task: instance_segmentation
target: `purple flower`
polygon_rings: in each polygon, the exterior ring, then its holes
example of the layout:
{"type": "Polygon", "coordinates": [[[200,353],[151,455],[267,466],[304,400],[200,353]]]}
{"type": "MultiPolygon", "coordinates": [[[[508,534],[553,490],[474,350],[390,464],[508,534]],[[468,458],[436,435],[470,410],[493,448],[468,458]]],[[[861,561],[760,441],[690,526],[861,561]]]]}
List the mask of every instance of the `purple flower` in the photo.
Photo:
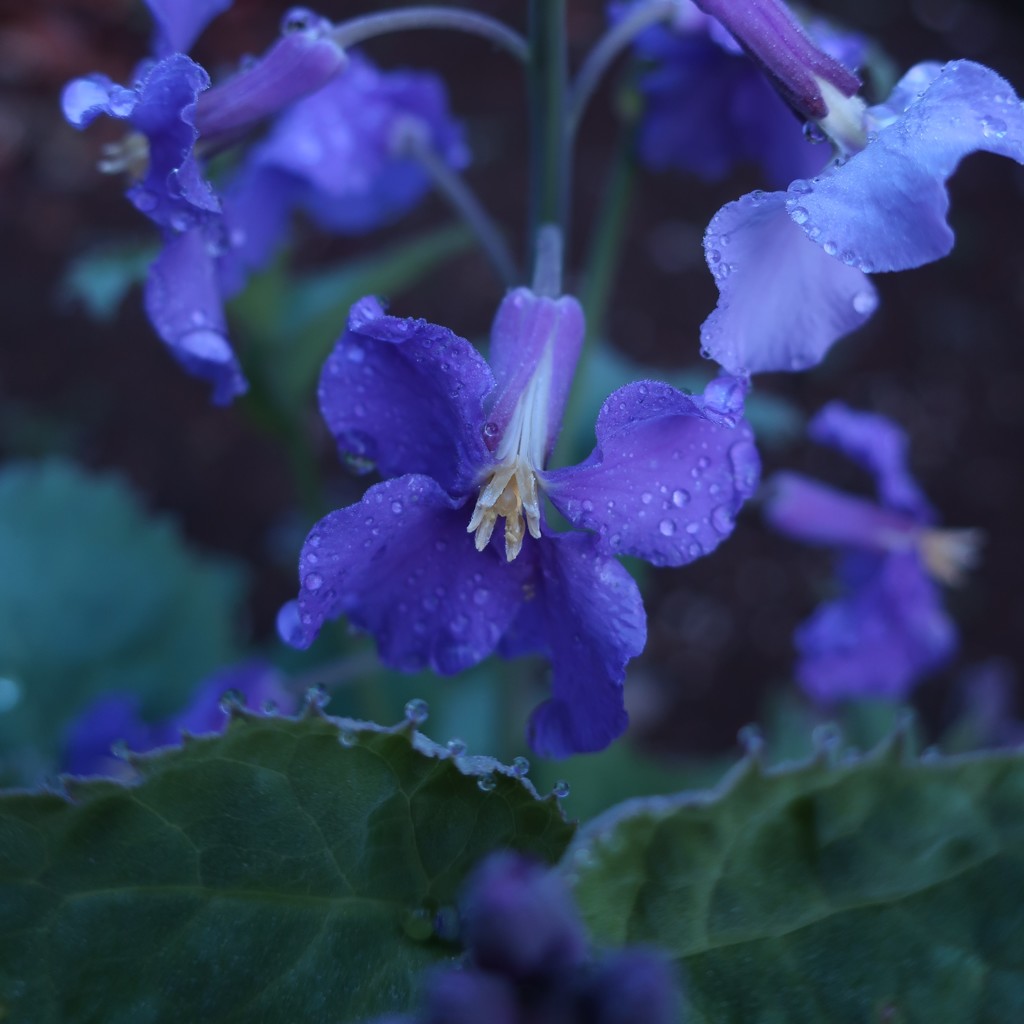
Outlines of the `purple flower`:
{"type": "Polygon", "coordinates": [[[705,255],[720,290],[719,304],[702,326],[702,350],[734,374],[803,369],[818,363],[837,339],[862,325],[878,305],[876,293],[867,273],[914,268],[949,254],[955,239],[946,219],[949,199],[945,184],[965,155],[984,150],[1024,162],[1024,107],[1009,85],[990,69],[966,60],[944,65],[924,64],[911,68],[884,103],[870,108],[823,83],[826,110],[818,122],[840,154],[818,178],[794,180],[784,192],[752,193],[724,206],[713,218],[705,235],[705,255]]]}
{"type": "Polygon", "coordinates": [[[221,731],[228,720],[221,705],[225,695],[254,710],[271,701],[282,713],[288,714],[296,711],[298,702],[278,672],[265,661],[252,661],[217,673],[200,684],[188,705],[175,716],[155,722],[148,722],[142,716],[140,699],[135,694],[109,694],[93,702],[69,726],[65,738],[62,771],[77,775],[124,775],[127,766],[110,752],[113,745],[123,743],[128,750],[138,753],[179,743],[183,731],[195,735],[221,731]]]}
{"type": "Polygon", "coordinates": [[[544,469],[555,442],[583,335],[582,311],[573,297],[544,298],[520,287],[503,300],[492,331],[491,369],[468,341],[425,321],[390,317],[372,297],[357,303],[320,380],[320,406],[344,459],[377,466],[384,478],[357,504],[331,513],[313,528],[300,554],[300,598],[282,610],[279,629],[288,643],[308,647],[326,620],[344,615],[376,637],[382,660],[398,669],[454,673],[476,664],[496,650],[507,657],[536,652],[551,658],[554,696],[533,711],[529,742],[543,756],[602,749],[627,727],[621,687],[626,663],[645,645],[645,617],[636,584],[613,556],[629,553],[663,565],[682,565],[714,549],[732,530],[735,513],[757,485],[760,465],[750,429],[741,418],[745,388],[723,377],[697,398],[656,382],[639,382],[620,389],[607,400],[596,423],[597,445],[585,463],[564,470],[544,469]],[[559,533],[547,528],[542,503],[544,493],[577,530],[559,533]]]}
{"type": "MultiPolygon", "coordinates": [[[[751,61],[721,24],[686,0],[672,24],[655,26],[637,37],[635,52],[653,65],[639,80],[646,103],[638,141],[644,163],[656,170],[673,169],[693,173],[710,182],[722,178],[741,162],[760,164],[770,185],[783,186],[794,178],[817,174],[828,158],[826,151],[809,141],[792,111],[776,92],[757,65],[751,61]]],[[[813,39],[825,51],[848,68],[855,68],[863,61],[867,45],[861,37],[837,32],[820,20],[808,28],[813,39]]],[[[624,8],[617,6],[612,12],[619,17],[624,8]]]]}
{"type": "Polygon", "coordinates": [[[467,950],[467,964],[435,972],[428,982],[421,1016],[389,1019],[387,1024],[477,1024],[482,1020],[498,1024],[634,1024],[671,1024],[678,1020],[679,1000],[677,985],[669,964],[654,952],[633,947],[594,960],[588,959],[584,927],[562,879],[544,866],[511,853],[496,853],[482,863],[467,881],[460,904],[462,938],[467,950]]]}
{"type": "Polygon", "coordinates": [[[822,704],[862,695],[901,699],[922,676],[944,665],[958,646],[955,626],[945,613],[937,581],[955,585],[975,559],[979,540],[977,531],[936,529],[932,510],[910,475],[906,463],[907,439],[897,426],[882,416],[856,412],[834,402],[821,410],[810,426],[810,436],[843,452],[873,473],[880,498],[879,503],[845,494],[796,473],[779,473],[772,479],[765,510],[769,522],[782,533],[812,543],[835,547],[842,552],[838,575],[842,596],[822,605],[797,632],[795,640],[799,655],[796,674],[804,690],[822,704]]]}

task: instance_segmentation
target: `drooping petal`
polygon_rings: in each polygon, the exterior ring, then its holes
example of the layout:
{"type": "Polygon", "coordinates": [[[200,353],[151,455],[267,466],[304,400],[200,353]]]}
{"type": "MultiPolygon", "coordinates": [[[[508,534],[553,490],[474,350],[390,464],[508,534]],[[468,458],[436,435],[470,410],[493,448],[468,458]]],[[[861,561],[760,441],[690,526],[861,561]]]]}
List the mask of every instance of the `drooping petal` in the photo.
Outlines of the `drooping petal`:
{"type": "Polygon", "coordinates": [[[798,631],[794,639],[800,655],[796,673],[803,688],[814,700],[826,704],[850,698],[877,697],[897,700],[903,698],[922,676],[941,667],[956,652],[957,630],[943,608],[940,593],[915,553],[885,555],[848,555],[841,572],[847,593],[843,597],[822,605],[798,631]]]}
{"type": "Polygon", "coordinates": [[[288,33],[274,44],[263,57],[205,93],[199,100],[196,115],[196,124],[205,140],[214,141],[219,137],[229,138],[287,107],[301,98],[319,90],[347,65],[347,56],[330,35],[330,21],[319,19],[306,30],[288,33]]]}
{"type": "Polygon", "coordinates": [[[965,156],[983,150],[1024,162],[1024,107],[1008,83],[992,70],[967,60],[948,63],[899,118],[882,128],[865,149],[821,177],[790,188],[789,213],[815,243],[868,271],[895,271],[919,266],[947,255],[954,245],[954,235],[946,220],[949,198],[945,183],[965,156]]]}
{"type": "Polygon", "coordinates": [[[767,493],[763,506],[764,515],[773,528],[790,537],[810,543],[841,547],[852,547],[878,552],[913,549],[919,536],[919,524],[913,517],[878,505],[865,499],[849,495],[797,473],[781,472],[774,475],[766,487],[767,493]]]}
{"type": "Polygon", "coordinates": [[[236,357],[228,341],[215,260],[206,231],[201,227],[195,227],[183,233],[169,237],[150,269],[144,292],[145,305],[150,321],[175,358],[190,373],[213,383],[213,403],[225,404],[248,389],[236,357]]]}
{"type": "Polygon", "coordinates": [[[833,257],[807,239],[785,210],[785,193],[754,193],[724,206],[711,221],[704,238],[705,255],[720,292],[719,304],[701,326],[702,353],[718,362],[729,373],[740,375],[777,370],[802,370],[819,363],[836,340],[861,326],[877,307],[877,293],[863,272],[833,257]]]}
{"type": "Polygon", "coordinates": [[[233,0],[145,0],[158,27],[153,51],[161,57],[174,52],[186,53],[211,20],[232,5],[233,0]]]}
{"type": "Polygon", "coordinates": [[[327,230],[356,234],[371,230],[411,209],[431,185],[419,163],[397,154],[396,145],[403,133],[418,132],[449,167],[461,168],[469,161],[461,127],[451,116],[444,84],[436,75],[405,71],[382,72],[359,54],[350,54],[347,67],[317,92],[297,102],[279,117],[265,142],[257,148],[253,159],[293,176],[296,184],[295,201],[327,230]]]}
{"type": "Polygon", "coordinates": [[[529,567],[521,562],[507,563],[494,545],[478,553],[466,528],[470,511],[460,501],[451,499],[435,481],[425,476],[408,475],[370,487],[361,502],[329,514],[315,526],[307,538],[300,557],[300,589],[296,613],[284,638],[295,647],[309,647],[325,621],[347,615],[352,623],[375,636],[382,661],[404,672],[429,668],[446,675],[475,665],[492,652],[520,606],[529,567]]]}
{"type": "Polygon", "coordinates": [[[715,404],[721,396],[722,382],[713,382],[705,396],[688,396],[664,383],[650,381],[630,384],[612,394],[603,406],[596,424],[597,446],[582,465],[544,473],[543,484],[553,504],[575,527],[596,531],[602,550],[641,557],[657,565],[683,565],[711,551],[732,532],[736,514],[758,485],[760,464],[749,425],[741,419],[743,387],[738,388],[739,410],[723,422],[723,411],[715,404]]]}
{"type": "Polygon", "coordinates": [[[491,460],[484,439],[483,401],[495,385],[490,370],[473,345],[446,328],[418,320],[387,316],[377,299],[365,298],[351,308],[348,326],[324,366],[319,387],[320,407],[342,455],[375,463],[384,477],[412,473],[428,474],[451,494],[465,494],[474,485],[480,468],[491,460]]]}
{"type": "Polygon", "coordinates": [[[529,288],[517,288],[506,295],[496,314],[491,337],[490,361],[496,383],[494,401],[487,414],[489,426],[488,434],[494,444],[505,432],[517,406],[532,379],[543,379],[529,416],[533,424],[543,423],[544,457],[550,454],[556,441],[584,335],[583,311],[576,299],[568,295],[555,299],[537,295],[529,288]]]}
{"type": "Polygon", "coordinates": [[[545,534],[540,542],[526,544],[517,562],[532,562],[531,589],[518,617],[500,648],[505,657],[541,652],[551,659],[553,696],[533,710],[529,727],[529,744],[539,755],[556,758],[603,749],[625,730],[629,721],[623,703],[622,687],[626,663],[641,652],[646,640],[646,619],[639,590],[629,573],[612,557],[601,553],[594,537],[578,533],[545,534]]]}
{"type": "Polygon", "coordinates": [[[808,435],[816,441],[836,448],[874,475],[881,501],[890,508],[908,513],[919,522],[929,522],[935,517],[932,507],[909,471],[908,439],[905,433],[896,423],[882,415],[856,411],[839,402],[831,402],[819,411],[808,426],[808,435]]]}

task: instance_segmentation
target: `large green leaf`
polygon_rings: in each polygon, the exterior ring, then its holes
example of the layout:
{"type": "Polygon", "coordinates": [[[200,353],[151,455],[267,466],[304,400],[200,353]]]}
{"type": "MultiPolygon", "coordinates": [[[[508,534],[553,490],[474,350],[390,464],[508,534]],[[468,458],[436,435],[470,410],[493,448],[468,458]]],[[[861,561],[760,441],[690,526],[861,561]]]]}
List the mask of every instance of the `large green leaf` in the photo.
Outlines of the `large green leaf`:
{"type": "Polygon", "coordinates": [[[51,768],[67,720],[100,692],[124,690],[143,695],[145,712],[155,716],[173,711],[203,675],[233,659],[242,583],[237,572],[222,563],[203,560],[187,548],[172,523],[151,518],[124,484],[113,476],[91,476],[65,462],[13,463],[0,471],[0,779],[19,770],[26,781],[51,768]]]}
{"type": "Polygon", "coordinates": [[[1022,1019],[1024,989],[1024,755],[1020,752],[948,759],[912,760],[899,736],[870,755],[835,766],[823,755],[801,766],[767,771],[751,756],[716,791],[634,801],[608,813],[582,830],[564,862],[594,939],[608,944],[653,943],[666,949],[685,973],[692,1024],[968,1024],[1001,1024],[1022,1019]]]}
{"type": "Polygon", "coordinates": [[[299,720],[239,714],[221,736],[189,741],[180,749],[134,760],[142,777],[130,788],[108,781],[69,783],[71,802],[56,794],[8,795],[0,800],[0,1020],[38,1024],[259,1021],[345,1024],[410,1004],[421,969],[453,955],[454,948],[433,937],[431,924],[438,909],[452,904],[465,873],[489,850],[511,846],[553,862],[563,853],[572,833],[554,799],[538,800],[531,786],[487,758],[456,758],[415,734],[409,725],[389,730],[311,713],[299,720]]]}

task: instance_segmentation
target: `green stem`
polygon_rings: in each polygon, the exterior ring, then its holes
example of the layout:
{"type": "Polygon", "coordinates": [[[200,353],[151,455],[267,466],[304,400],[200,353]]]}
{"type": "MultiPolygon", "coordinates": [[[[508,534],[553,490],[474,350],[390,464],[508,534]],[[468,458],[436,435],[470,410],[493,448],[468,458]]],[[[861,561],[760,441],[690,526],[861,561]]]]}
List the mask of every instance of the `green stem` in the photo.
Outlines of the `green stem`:
{"type": "Polygon", "coordinates": [[[530,236],[528,240],[528,260],[532,260],[541,226],[548,224],[560,228],[564,238],[568,219],[568,150],[566,130],[567,85],[566,0],[529,0],[529,34],[528,93],[530,113],[530,236]]]}

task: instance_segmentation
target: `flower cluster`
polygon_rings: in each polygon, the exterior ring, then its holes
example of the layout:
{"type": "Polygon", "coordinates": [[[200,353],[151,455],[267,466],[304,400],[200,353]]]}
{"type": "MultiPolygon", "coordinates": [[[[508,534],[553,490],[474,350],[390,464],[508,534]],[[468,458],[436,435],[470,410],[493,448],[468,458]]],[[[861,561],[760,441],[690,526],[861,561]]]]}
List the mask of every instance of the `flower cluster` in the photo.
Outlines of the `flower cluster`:
{"type": "Polygon", "coordinates": [[[880,415],[856,412],[837,402],[823,408],[810,424],[810,436],[841,451],[869,471],[877,482],[878,503],[843,493],[797,473],[780,473],[771,479],[764,511],[769,521],[779,531],[806,542],[834,547],[843,552],[838,571],[843,595],[822,605],[795,634],[799,657],[796,673],[800,684],[813,699],[826,704],[855,697],[902,698],[921,677],[945,664],[957,648],[956,628],[944,610],[937,582],[956,585],[976,556],[979,535],[974,530],[945,530],[934,527],[935,514],[907,469],[907,438],[895,424],[880,415]]]}
{"type": "Polygon", "coordinates": [[[584,332],[582,311],[572,296],[553,298],[518,287],[501,302],[492,331],[490,367],[469,342],[439,325],[388,316],[373,297],[358,302],[322,374],[319,393],[322,412],[343,457],[375,465],[383,477],[357,504],[330,514],[313,528],[300,553],[300,597],[281,611],[281,635],[295,646],[308,647],[326,620],[343,615],[376,637],[382,660],[400,669],[457,673],[496,651],[507,657],[540,652],[553,662],[553,697],[533,711],[529,740],[536,751],[550,757],[603,748],[628,724],[621,691],[625,664],[644,648],[645,618],[638,588],[614,556],[633,555],[659,565],[684,565],[714,550],[732,531],[736,514],[758,484],[760,465],[751,430],[742,417],[745,387],[727,376],[710,383],[702,396],[688,396],[661,382],[636,382],[610,395],[597,418],[595,451],[579,466],[550,470],[545,466],[555,444],[584,332]],[[541,501],[545,495],[575,529],[565,532],[551,530],[541,501]]]}
{"type": "Polygon", "coordinates": [[[494,854],[469,878],[460,907],[461,930],[468,957],[463,965],[436,973],[428,982],[422,1016],[389,1018],[377,1024],[454,1024],[472,1021],[495,1021],[504,1024],[528,1024],[541,1020],[550,1024],[633,1024],[671,1024],[678,1019],[678,994],[670,966],[654,952],[631,947],[599,958],[588,958],[586,936],[579,916],[561,879],[543,866],[510,853],[494,854]]]}

